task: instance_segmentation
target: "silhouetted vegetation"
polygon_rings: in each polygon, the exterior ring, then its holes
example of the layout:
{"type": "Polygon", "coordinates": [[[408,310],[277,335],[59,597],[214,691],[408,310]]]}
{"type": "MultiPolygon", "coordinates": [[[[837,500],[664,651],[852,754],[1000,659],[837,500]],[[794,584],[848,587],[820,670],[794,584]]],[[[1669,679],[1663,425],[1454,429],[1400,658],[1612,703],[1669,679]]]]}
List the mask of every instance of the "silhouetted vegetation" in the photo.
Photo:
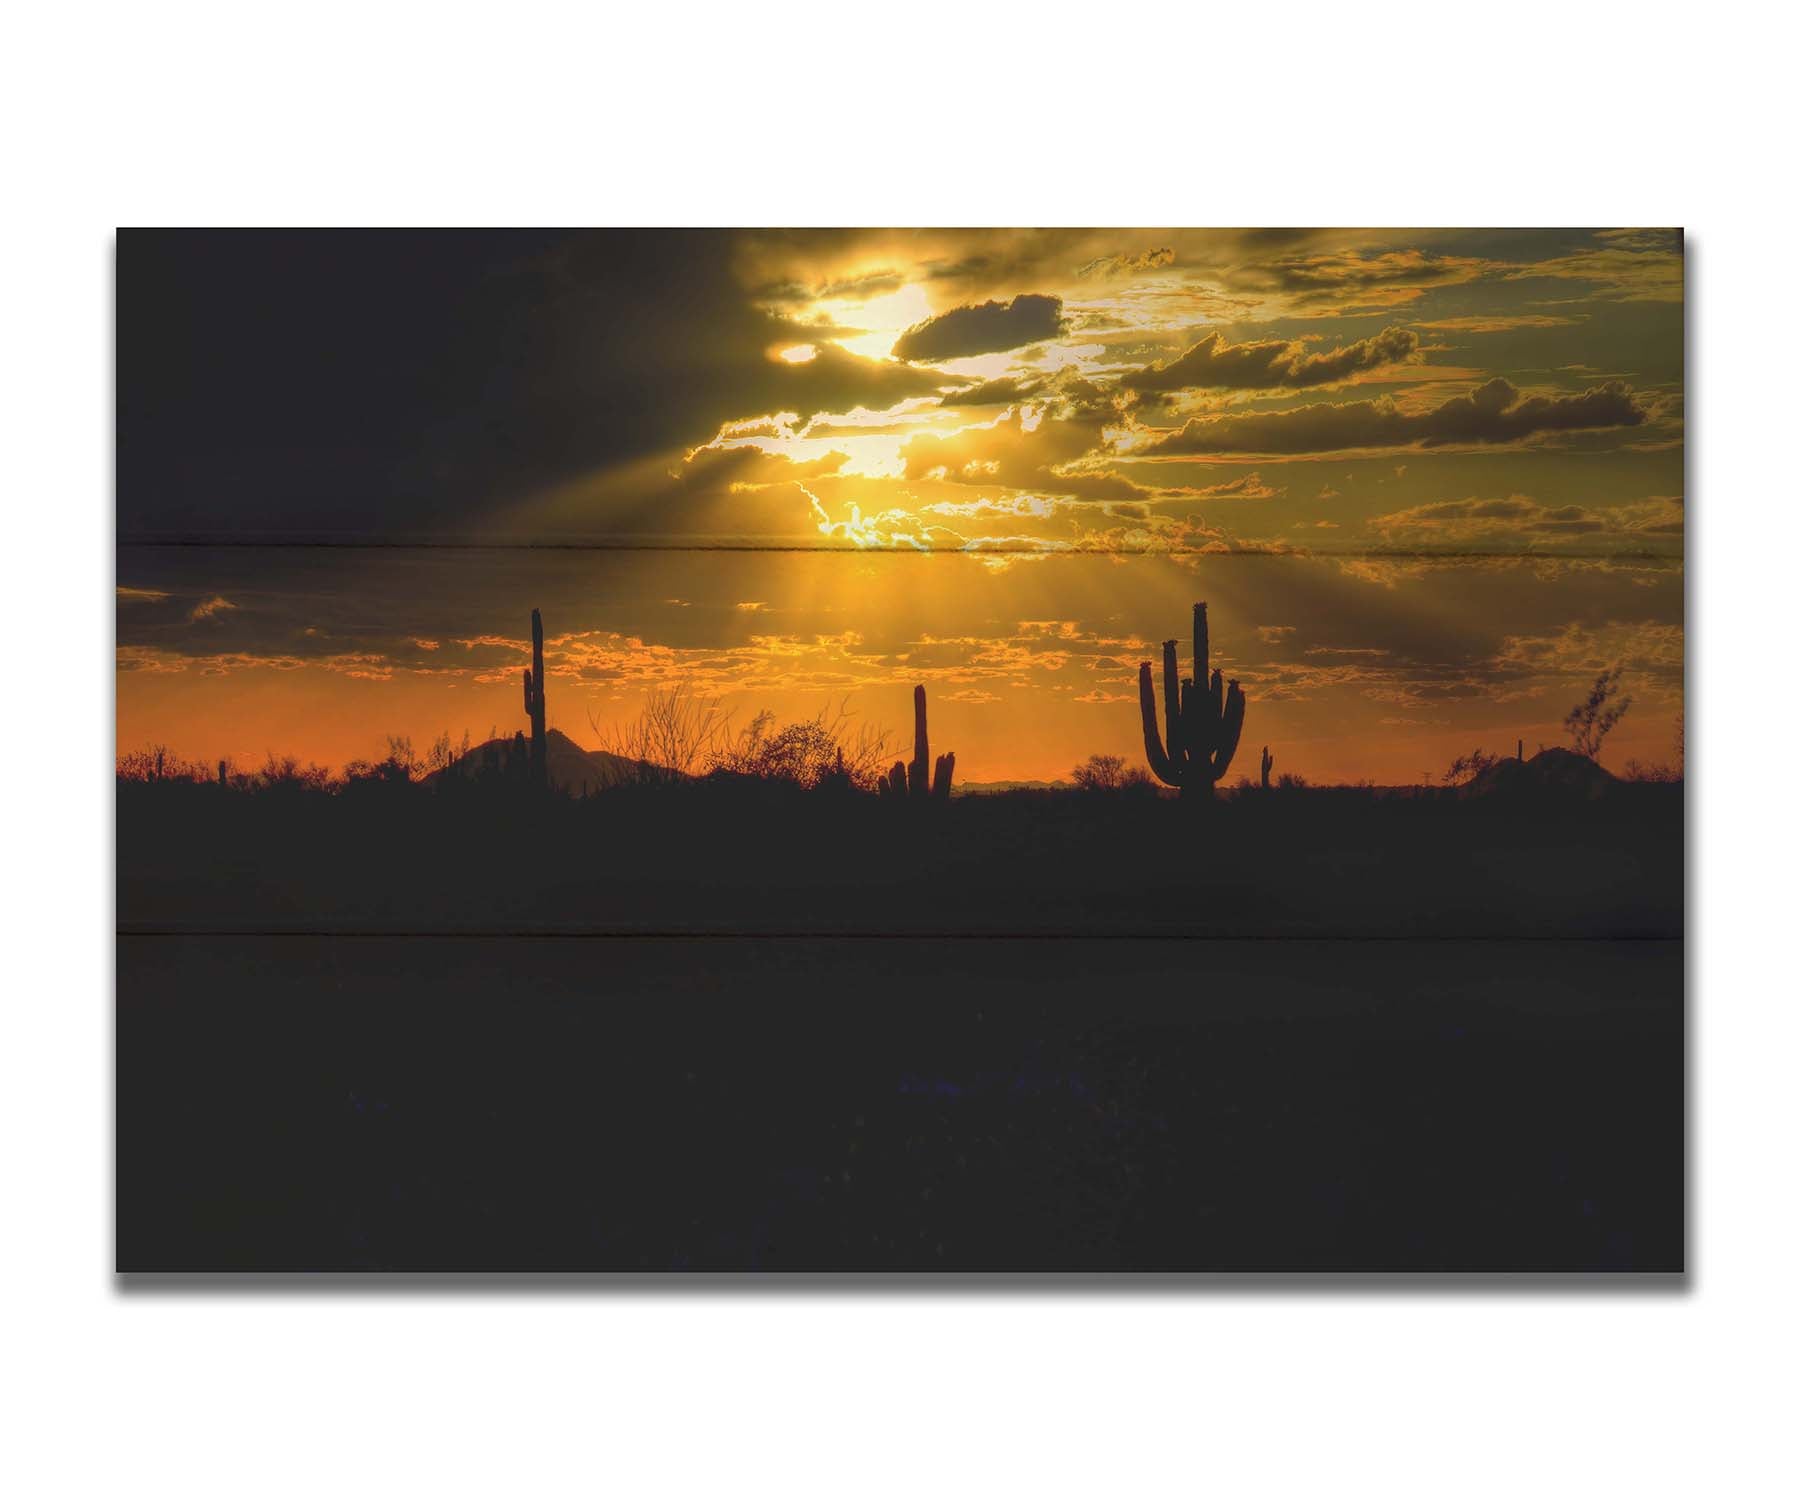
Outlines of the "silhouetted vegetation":
{"type": "Polygon", "coordinates": [[[1070,772],[1070,781],[1075,790],[1090,793],[1104,793],[1133,792],[1154,795],[1154,787],[1148,774],[1141,768],[1128,765],[1124,758],[1116,755],[1096,754],[1089,757],[1070,772]]]}
{"type": "Polygon", "coordinates": [[[1209,645],[1206,603],[1193,606],[1193,677],[1179,679],[1176,641],[1163,642],[1164,709],[1165,733],[1159,734],[1150,662],[1139,665],[1140,710],[1146,754],[1151,772],[1165,784],[1178,789],[1183,796],[1210,796],[1216,784],[1226,775],[1239,742],[1245,715],[1246,701],[1236,678],[1227,686],[1220,671],[1214,669],[1208,681],[1209,645]]]}
{"type": "Polygon", "coordinates": [[[922,684],[914,688],[914,716],[915,722],[914,755],[910,766],[898,760],[877,782],[879,795],[895,799],[909,797],[922,801],[928,797],[945,802],[950,796],[956,756],[952,751],[938,757],[934,769],[930,754],[927,720],[926,690],[922,684]]]}
{"type": "MultiPolygon", "coordinates": [[[[541,618],[526,679],[534,738],[493,736],[476,748],[443,732],[419,755],[408,736],[389,736],[385,759],[354,762],[340,775],[274,755],[252,773],[186,761],[159,745],[118,758],[121,921],[309,922],[456,931],[511,925],[638,931],[758,930],[1015,931],[1356,935],[1512,931],[1679,934],[1682,919],[1680,773],[1635,765],[1622,782],[1571,750],[1502,759],[1479,748],[1456,758],[1437,787],[1313,787],[1262,749],[1259,781],[1215,792],[1242,734],[1244,696],[1208,665],[1206,605],[1194,606],[1196,677],[1178,681],[1175,642],[1164,645],[1166,740],[1159,734],[1148,662],[1139,674],[1147,756],[1172,795],[1118,755],[1094,755],[1073,769],[1069,788],[1001,790],[952,800],[955,754],[930,755],[925,686],[915,687],[913,760],[888,765],[888,735],[837,706],[787,725],[762,712],[735,731],[714,700],[679,684],[650,693],[638,718],[610,732],[611,750],[589,751],[542,724],[541,618]],[[1207,812],[1206,859],[1167,829],[1170,811],[1196,790],[1207,812]],[[893,802],[952,809],[926,823],[888,815],[893,802]]],[[[1571,736],[1596,748],[1625,711],[1615,668],[1570,716],[1571,736]]]]}
{"type": "MultiPolygon", "coordinates": [[[[1169,831],[1170,814],[1186,805],[1126,765],[1084,763],[1074,785],[954,797],[929,824],[893,815],[830,733],[812,722],[773,728],[753,723],[732,741],[731,760],[680,781],[599,780],[538,793],[528,778],[528,753],[500,740],[474,750],[462,770],[415,779],[393,758],[339,778],[281,757],[221,784],[165,753],[158,781],[153,753],[121,757],[118,804],[120,922],[452,931],[533,928],[651,931],[883,931],[1382,935],[1479,935],[1530,927],[1560,935],[1678,934],[1682,923],[1681,785],[1616,780],[1567,750],[1494,766],[1517,777],[1435,788],[1314,787],[1286,772],[1266,792],[1250,782],[1207,800],[1206,859],[1169,831]]],[[[588,754],[551,732],[552,757],[589,765],[588,754]]]]}
{"type": "MultiPolygon", "coordinates": [[[[888,767],[888,735],[836,707],[787,725],[762,712],[736,730],[714,701],[681,685],[659,690],[595,752],[551,729],[415,746],[404,734],[337,775],[272,753],[261,768],[205,767],[157,746],[118,757],[120,1263],[278,1268],[1290,1268],[1671,1267],[1681,1261],[1680,939],[1684,880],[1680,775],[1654,766],[1621,781],[1569,749],[1503,758],[1475,749],[1431,787],[1311,786],[1262,748],[1259,779],[1216,792],[1242,727],[1243,695],[1214,675],[1175,688],[1176,791],[1116,754],[1088,756],[1062,786],[951,797],[954,755],[930,756],[924,687],[916,688],[913,759],[888,767]],[[1572,944],[1554,964],[1495,940],[1471,963],[1463,944],[1230,940],[1519,936],[1664,941],[1572,944]],[[859,943],[833,958],[831,934],[982,935],[989,943],[859,943]],[[627,934],[622,944],[516,942],[531,933],[627,934]],[[1223,940],[1183,943],[1007,942],[1019,936],[1223,940]]],[[[1580,727],[1596,746],[1623,711],[1613,679],[1580,727]]],[[[1206,664],[1203,606],[1196,611],[1198,677],[1206,664]]]]}
{"type": "Polygon", "coordinates": [[[1459,756],[1452,761],[1443,774],[1442,783],[1449,788],[1468,784],[1498,764],[1501,757],[1477,748],[1467,754],[1459,756]]]}
{"type": "Polygon", "coordinates": [[[708,774],[745,778],[808,790],[874,791],[878,783],[880,767],[888,751],[889,735],[875,727],[856,722],[842,702],[812,718],[779,726],[772,712],[759,712],[744,729],[707,753],[708,774]]]}
{"type": "Polygon", "coordinates": [[[630,765],[629,779],[645,784],[676,783],[696,775],[718,749],[728,730],[729,719],[715,699],[698,692],[687,682],[648,691],[643,708],[635,719],[609,728],[601,725],[590,710],[589,719],[605,750],[630,765]]]}
{"type": "Polygon", "coordinates": [[[1623,668],[1615,666],[1600,673],[1584,701],[1570,710],[1563,723],[1575,753],[1597,761],[1604,740],[1632,706],[1630,696],[1618,697],[1623,668]]]}

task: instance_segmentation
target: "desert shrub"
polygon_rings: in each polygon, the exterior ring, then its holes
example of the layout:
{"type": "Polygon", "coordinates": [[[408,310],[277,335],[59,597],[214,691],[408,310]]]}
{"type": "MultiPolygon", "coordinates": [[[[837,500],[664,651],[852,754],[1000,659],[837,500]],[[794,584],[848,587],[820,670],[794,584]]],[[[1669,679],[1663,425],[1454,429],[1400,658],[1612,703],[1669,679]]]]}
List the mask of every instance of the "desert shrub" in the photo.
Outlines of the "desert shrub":
{"type": "Polygon", "coordinates": [[[603,750],[630,764],[629,777],[648,784],[684,781],[700,773],[725,742],[730,720],[715,698],[701,694],[690,683],[682,682],[649,692],[637,718],[620,725],[602,726],[590,710],[589,719],[603,750]]]}
{"type": "Polygon", "coordinates": [[[1070,777],[1076,789],[1085,792],[1112,792],[1151,787],[1150,777],[1143,768],[1128,764],[1122,756],[1095,753],[1071,770],[1070,777]]]}
{"type": "Polygon", "coordinates": [[[761,711],[734,737],[724,739],[708,754],[708,772],[789,784],[809,790],[834,784],[865,790],[873,789],[888,759],[890,737],[886,731],[856,722],[844,702],[826,708],[813,718],[779,726],[772,711],[761,711]]]}
{"type": "Polygon", "coordinates": [[[327,768],[314,764],[301,765],[297,757],[290,755],[278,757],[272,750],[268,755],[264,766],[250,778],[251,788],[260,793],[325,792],[333,790],[333,781],[327,768]]]}
{"type": "Polygon", "coordinates": [[[382,761],[353,760],[346,764],[343,785],[345,790],[353,791],[375,786],[409,785],[415,777],[416,763],[391,755],[382,761]]]}
{"type": "Polygon", "coordinates": [[[1477,747],[1467,754],[1459,756],[1450,763],[1443,775],[1443,785],[1448,786],[1466,785],[1500,763],[1501,757],[1477,747]]]}
{"type": "Polygon", "coordinates": [[[216,771],[200,762],[186,759],[169,750],[165,745],[157,744],[144,749],[125,753],[116,757],[116,778],[121,781],[139,783],[199,783],[213,781],[216,771]]]}

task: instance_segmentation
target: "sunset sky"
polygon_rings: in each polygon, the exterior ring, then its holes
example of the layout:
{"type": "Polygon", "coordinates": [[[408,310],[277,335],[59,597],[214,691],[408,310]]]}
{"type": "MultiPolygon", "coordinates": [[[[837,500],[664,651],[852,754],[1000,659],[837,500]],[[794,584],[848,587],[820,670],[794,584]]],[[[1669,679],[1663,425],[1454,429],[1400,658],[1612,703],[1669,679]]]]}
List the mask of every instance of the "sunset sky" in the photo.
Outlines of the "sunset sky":
{"type": "Polygon", "coordinates": [[[646,688],[686,680],[744,720],[762,706],[793,719],[843,699],[864,721],[910,732],[910,685],[929,685],[935,747],[955,750],[962,781],[1057,777],[1093,751],[1142,759],[1135,672],[1166,636],[1187,641],[1190,603],[1209,601],[1214,662],[1242,681],[1249,705],[1237,774],[1254,774],[1257,746],[1309,779],[1414,782],[1470,749],[1561,743],[1560,719],[1602,667],[1620,663],[1635,706],[1606,748],[1605,763],[1671,759],[1683,664],[1683,259],[1676,230],[861,230],[471,234],[122,233],[118,252],[118,744],[252,766],[272,750],[332,764],[382,754],[385,734],[508,733],[525,725],[519,680],[534,605],[544,610],[550,723],[588,746],[637,712],[646,688]]]}

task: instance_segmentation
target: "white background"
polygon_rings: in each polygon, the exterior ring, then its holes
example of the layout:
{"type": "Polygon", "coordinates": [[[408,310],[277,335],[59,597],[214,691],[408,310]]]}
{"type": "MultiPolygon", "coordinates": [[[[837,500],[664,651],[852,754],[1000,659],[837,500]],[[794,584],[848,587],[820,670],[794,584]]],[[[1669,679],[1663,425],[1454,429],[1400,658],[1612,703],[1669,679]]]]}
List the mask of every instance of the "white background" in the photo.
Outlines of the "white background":
{"type": "Polygon", "coordinates": [[[1793,897],[1795,455],[1792,53],[1767,7],[1383,4],[1208,7],[736,6],[361,4],[61,5],[11,13],[0,97],[5,661],[5,1000],[0,1006],[0,1485],[16,1496],[623,1495],[1661,1495],[1794,1493],[1796,1177],[1793,897]],[[111,1282],[111,238],[118,224],[669,223],[1686,224],[1690,237],[1690,707],[1695,1135],[1693,1278],[1685,1291],[1248,1290],[726,1293],[525,1292],[122,1295],[111,1282]]]}

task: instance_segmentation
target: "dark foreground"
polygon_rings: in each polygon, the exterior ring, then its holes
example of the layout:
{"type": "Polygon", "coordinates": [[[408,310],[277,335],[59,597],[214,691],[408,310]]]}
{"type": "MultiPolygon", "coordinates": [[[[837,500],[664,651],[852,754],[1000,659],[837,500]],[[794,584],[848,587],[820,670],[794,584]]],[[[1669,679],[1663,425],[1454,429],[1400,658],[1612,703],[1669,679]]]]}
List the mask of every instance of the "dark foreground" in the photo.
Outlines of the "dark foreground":
{"type": "Polygon", "coordinates": [[[1679,942],[863,940],[121,936],[118,951],[118,1264],[123,1271],[356,1270],[1674,1271],[1684,1258],[1683,977],[1679,942]]]}
{"type": "Polygon", "coordinates": [[[1205,935],[1211,937],[1681,937],[1684,875],[1681,787],[1625,784],[1603,800],[1395,795],[1353,788],[1248,794],[1201,808],[1146,796],[1021,793],[918,804],[753,785],[610,791],[586,801],[375,789],[366,795],[244,794],[210,786],[120,785],[118,920],[123,931],[528,933],[1205,935]]]}

